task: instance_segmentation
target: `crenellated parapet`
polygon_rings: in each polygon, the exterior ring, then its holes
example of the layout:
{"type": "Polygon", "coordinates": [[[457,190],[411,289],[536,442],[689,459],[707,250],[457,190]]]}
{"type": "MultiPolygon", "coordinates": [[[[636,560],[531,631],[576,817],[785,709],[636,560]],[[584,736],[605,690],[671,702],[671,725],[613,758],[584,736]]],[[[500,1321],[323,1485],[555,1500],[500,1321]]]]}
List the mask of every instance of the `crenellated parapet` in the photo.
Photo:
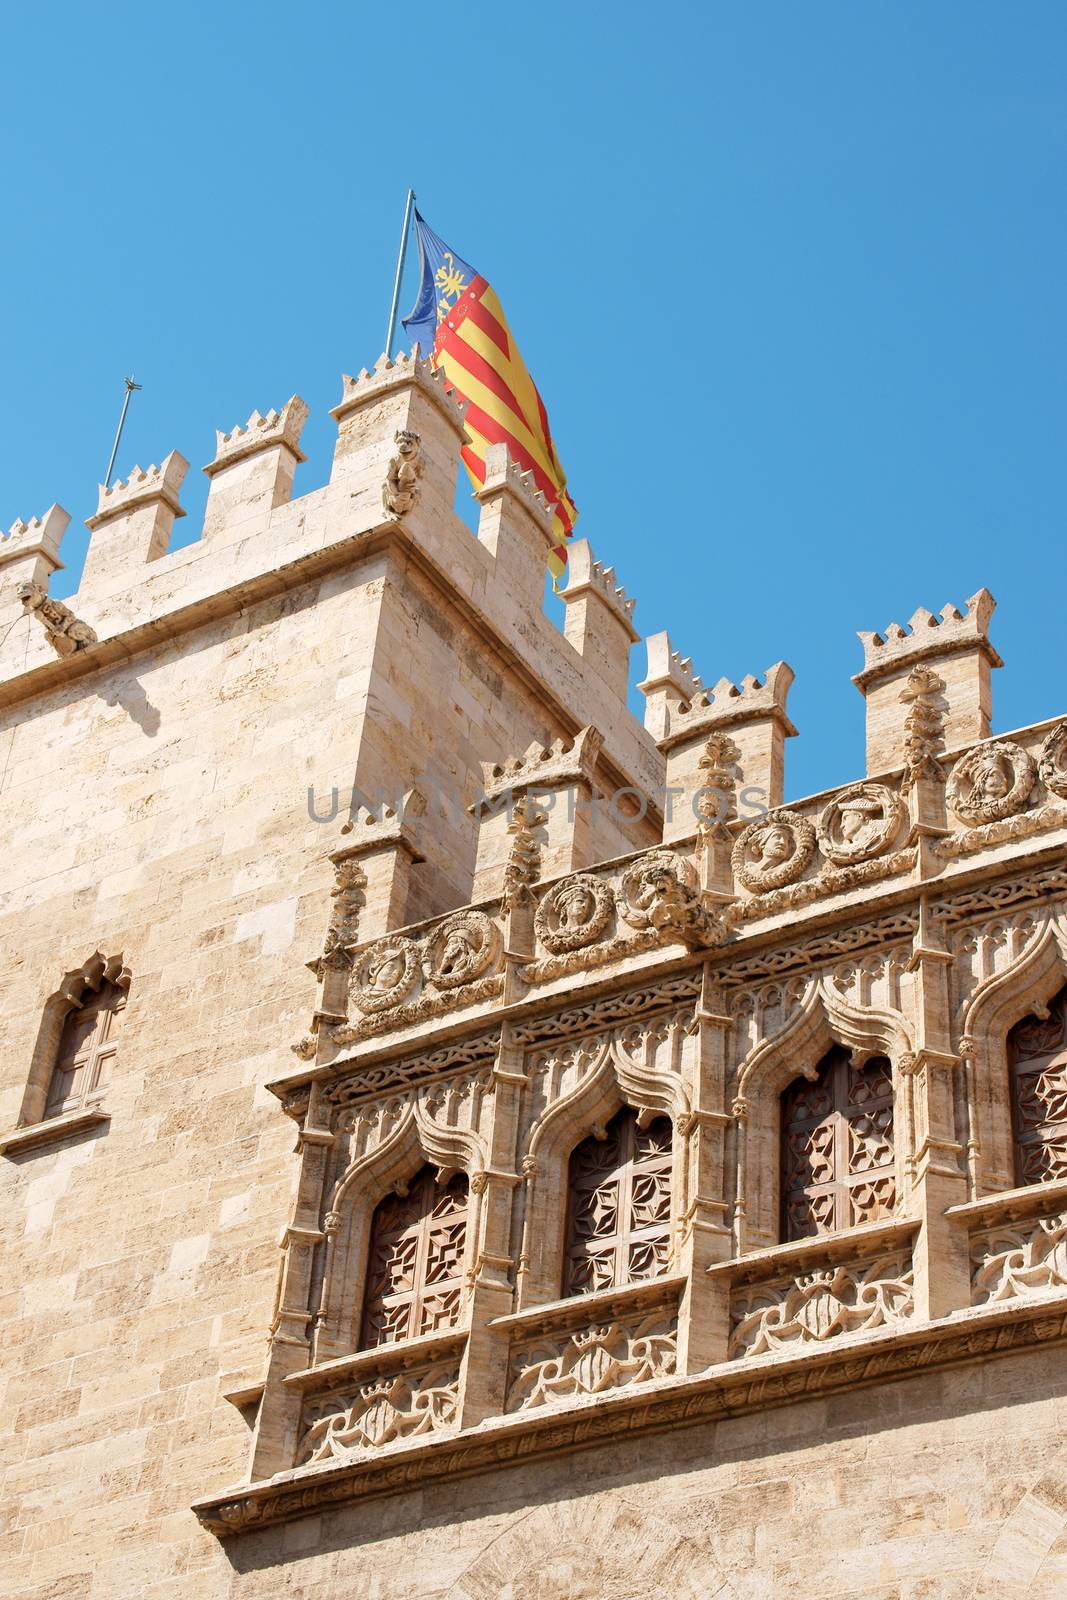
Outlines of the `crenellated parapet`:
{"type": "Polygon", "coordinates": [[[702,680],[693,670],[692,661],[673,648],[669,635],[665,631],[646,637],[647,667],[645,678],[637,687],[645,698],[644,724],[647,730],[657,742],[667,734],[671,710],[691,701],[704,690],[702,680]]]}
{"type": "Polygon", "coordinates": [[[145,564],[165,555],[175,520],[185,515],[178,496],[190,463],[174,449],[161,462],[146,469],[135,466],[127,479],[99,488],[97,513],[85,523],[92,533],[80,590],[93,590],[112,587],[145,564]]]}
{"type": "Polygon", "coordinates": [[[723,677],[709,690],[700,689],[690,698],[667,706],[665,729],[657,742],[667,758],[666,783],[671,796],[664,836],[669,840],[691,833],[701,806],[698,798],[708,786],[703,758],[710,736],[728,731],[736,750],[734,761],[737,787],[747,795],[748,805],[779,806],[784,793],[784,740],[797,732],[787,714],[787,697],[795,675],[788,664],[781,660],[768,668],[762,679],[749,674],[738,685],[723,677]]]}
{"type": "Polygon", "coordinates": [[[17,517],[6,534],[0,531],[0,585],[5,591],[27,582],[46,588],[51,573],[64,567],[58,555],[62,539],[71,515],[54,503],[42,517],[34,517],[27,521],[17,517]]]}
{"type": "Polygon", "coordinates": [[[542,817],[541,875],[549,876],[587,866],[594,859],[597,820],[592,802],[596,790],[595,775],[603,741],[600,731],[588,725],[570,739],[559,738],[549,745],[534,741],[522,755],[497,763],[482,763],[483,793],[473,809],[479,825],[473,900],[500,894],[511,850],[513,810],[519,799],[531,798],[542,817]]]}
{"type": "Polygon", "coordinates": [[[991,725],[991,669],[1004,664],[987,636],[996,601],[984,587],[970,597],[963,612],[950,603],[937,616],[920,606],[905,627],[893,622],[883,633],[859,632],[864,651],[864,669],[852,679],[866,700],[867,744],[867,771],[874,774],[900,765],[904,761],[906,704],[900,698],[909,673],[918,665],[936,661],[943,688],[945,712],[944,739],[949,749],[989,736],[991,725]]]}
{"type": "Polygon", "coordinates": [[[281,447],[287,449],[299,463],[307,459],[299,447],[299,441],[310,410],[298,395],[293,395],[280,412],[272,408],[265,417],[254,409],[244,427],[237,425],[229,434],[216,429],[216,451],[214,460],[202,469],[211,478],[242,459],[281,447]]]}
{"type": "Polygon", "coordinates": [[[560,595],[566,608],[564,632],[566,638],[613,692],[625,699],[628,687],[630,648],[640,637],[632,622],[635,602],[617,582],[615,571],[595,559],[588,540],[572,540],[568,547],[568,580],[560,595]]]}
{"type": "Polygon", "coordinates": [[[536,486],[532,472],[525,471],[511,458],[506,444],[493,444],[487,448],[485,479],[474,495],[480,505],[478,540],[493,558],[494,586],[510,596],[513,604],[533,604],[540,610],[548,552],[559,542],[553,521],[554,502],[550,504],[536,486]]]}
{"type": "Polygon", "coordinates": [[[298,445],[309,412],[306,403],[294,394],[280,412],[272,408],[264,417],[255,409],[244,427],[237,426],[229,433],[216,432],[216,458],[202,469],[211,481],[205,516],[204,537],[216,541],[243,537],[250,522],[265,521],[273,509],[291,500],[296,467],[307,458],[298,445]]]}

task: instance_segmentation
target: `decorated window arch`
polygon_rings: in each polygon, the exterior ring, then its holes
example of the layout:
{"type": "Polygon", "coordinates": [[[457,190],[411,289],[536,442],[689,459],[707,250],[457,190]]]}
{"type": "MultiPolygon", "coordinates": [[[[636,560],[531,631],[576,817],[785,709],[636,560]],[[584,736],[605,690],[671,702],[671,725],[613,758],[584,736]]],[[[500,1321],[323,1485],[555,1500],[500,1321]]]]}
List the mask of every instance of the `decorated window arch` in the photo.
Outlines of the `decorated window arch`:
{"type": "Polygon", "coordinates": [[[99,1117],[117,1050],[131,977],[120,954],[109,958],[97,951],[83,965],[68,972],[45,1002],[19,1118],[19,1127],[43,1126],[63,1116],[65,1127],[72,1113],[83,1112],[99,1117]]]}

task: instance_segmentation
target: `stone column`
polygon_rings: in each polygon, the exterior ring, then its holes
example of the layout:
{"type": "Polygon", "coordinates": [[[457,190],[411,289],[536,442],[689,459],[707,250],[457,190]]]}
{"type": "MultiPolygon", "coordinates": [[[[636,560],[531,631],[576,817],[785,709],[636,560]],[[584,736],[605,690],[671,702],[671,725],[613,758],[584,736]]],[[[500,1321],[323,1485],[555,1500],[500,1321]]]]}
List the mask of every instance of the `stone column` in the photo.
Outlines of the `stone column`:
{"type": "Polygon", "coordinates": [[[512,1242],[512,1219],[515,1195],[522,1180],[516,1170],[522,1097],[527,1081],[522,1047],[510,1041],[508,1024],[504,1023],[493,1075],[494,1093],[488,1166],[472,1183],[472,1190],[480,1195],[477,1251],[473,1271],[468,1342],[461,1375],[460,1426],[468,1427],[504,1411],[508,1361],[508,1337],[490,1328],[491,1321],[512,1311],[514,1298],[512,1242]]]}
{"type": "Polygon", "coordinates": [[[300,1124],[297,1152],[299,1163],[298,1189],[291,1222],[283,1234],[276,1305],[271,1325],[265,1389],[258,1416],[252,1454],[251,1475],[255,1481],[294,1467],[298,1443],[302,1397],[282,1383],[287,1374],[306,1369],[311,1359],[309,1328],[313,1314],[311,1303],[315,1251],[326,1240],[321,1225],[330,1154],[335,1141],[319,1084],[312,1083],[305,1111],[295,1108],[300,1124]]]}
{"type": "Polygon", "coordinates": [[[921,895],[919,922],[908,967],[913,975],[915,1046],[914,1058],[900,1063],[905,1077],[910,1078],[912,1191],[910,1208],[922,1219],[914,1256],[916,1317],[937,1318],[970,1304],[970,1275],[967,1231],[946,1218],[946,1208],[967,1201],[967,1180],[956,1120],[956,1087],[961,1066],[951,1047],[951,956],[940,922],[933,917],[927,895],[921,895]]]}
{"type": "Polygon", "coordinates": [[[515,804],[522,796],[541,814],[539,876],[548,878],[592,865],[594,854],[592,833],[594,778],[602,742],[600,731],[588,725],[571,739],[559,739],[547,746],[535,741],[522,756],[482,765],[482,796],[472,809],[479,821],[479,831],[472,902],[500,895],[512,840],[511,826],[515,804]]]}
{"type": "Polygon", "coordinates": [[[678,1130],[686,1141],[686,1188],[680,1268],[689,1278],[682,1299],[679,1318],[678,1373],[687,1375],[726,1359],[729,1336],[729,1285],[720,1275],[708,1276],[707,1267],[730,1258],[732,1241],[725,1188],[725,1134],[730,1121],[726,1105],[727,1052],[731,1020],[726,1013],[723,995],[709,968],[705,967],[694,1032],[687,1039],[683,1067],[691,1108],[686,1127],[678,1130]]]}

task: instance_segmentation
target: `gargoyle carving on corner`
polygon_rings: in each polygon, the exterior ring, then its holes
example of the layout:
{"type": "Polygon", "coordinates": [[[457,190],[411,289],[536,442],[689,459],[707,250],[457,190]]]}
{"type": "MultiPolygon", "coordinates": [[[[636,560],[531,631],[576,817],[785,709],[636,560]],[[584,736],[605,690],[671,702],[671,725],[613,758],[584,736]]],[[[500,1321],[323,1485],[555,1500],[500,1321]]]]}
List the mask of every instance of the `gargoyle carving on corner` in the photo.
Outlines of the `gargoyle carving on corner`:
{"type": "Polygon", "coordinates": [[[45,629],[46,638],[59,657],[67,657],[97,641],[97,635],[89,625],[77,619],[67,606],[49,598],[45,590],[38,584],[26,580],[17,586],[16,593],[27,613],[35,618],[45,629]]]}

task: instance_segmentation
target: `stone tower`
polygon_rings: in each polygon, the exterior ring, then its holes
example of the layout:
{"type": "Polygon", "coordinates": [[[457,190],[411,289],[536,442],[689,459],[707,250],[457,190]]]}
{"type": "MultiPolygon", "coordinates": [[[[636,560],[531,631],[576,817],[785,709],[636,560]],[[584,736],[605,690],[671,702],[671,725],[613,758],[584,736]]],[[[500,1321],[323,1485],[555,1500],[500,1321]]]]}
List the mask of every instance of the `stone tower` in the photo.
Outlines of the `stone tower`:
{"type": "Polygon", "coordinates": [[[300,398],[217,437],[202,537],[169,553],[188,463],[179,452],[101,493],[81,587],[64,605],[46,593],[68,517],[59,507],[0,538],[0,699],[3,719],[2,1078],[4,1465],[0,1557],[17,1600],[346,1600],[876,1596],[884,1600],[1067,1593],[1067,1448],[1061,1443],[1067,1287],[1067,721],[992,734],[990,595],[862,637],[868,769],[851,784],[785,804],[789,666],[707,689],[664,633],[647,640],[643,725],[626,707],[634,604],[583,541],[572,546],[562,633],[542,613],[548,508],[503,452],[490,456],[476,537],[452,512],[464,415],[426,363],[405,357],[344,380],[330,482],[294,497],[305,407],[300,398]]]}

